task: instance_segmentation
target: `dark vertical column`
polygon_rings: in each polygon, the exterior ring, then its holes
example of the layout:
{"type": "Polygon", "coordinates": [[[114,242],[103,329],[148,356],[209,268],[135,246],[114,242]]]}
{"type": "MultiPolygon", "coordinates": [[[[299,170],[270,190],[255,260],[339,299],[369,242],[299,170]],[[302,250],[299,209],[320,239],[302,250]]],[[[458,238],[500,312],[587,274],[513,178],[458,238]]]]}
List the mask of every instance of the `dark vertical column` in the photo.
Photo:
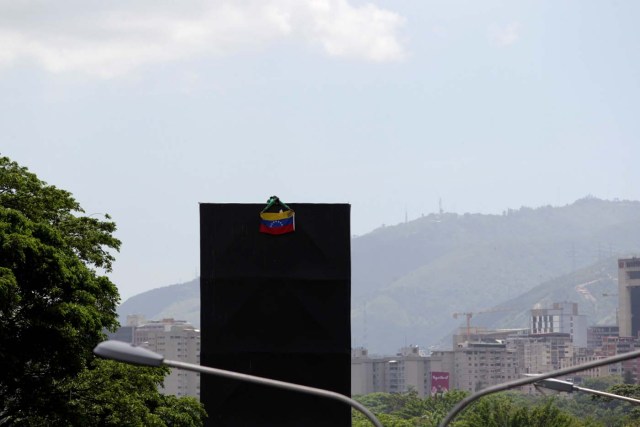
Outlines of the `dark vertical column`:
{"type": "MultiPolygon", "coordinates": [[[[289,204],[296,213],[296,232],[277,236],[258,233],[259,213],[264,205],[252,204],[200,204],[201,245],[201,364],[330,390],[346,395],[350,393],[350,250],[349,204],[289,204]]],[[[351,417],[348,405],[321,398],[208,376],[201,376],[201,399],[209,415],[208,425],[223,426],[349,426],[351,417]]]]}
{"type": "Polygon", "coordinates": [[[631,308],[630,312],[631,322],[631,333],[634,338],[638,338],[638,334],[640,331],[640,287],[636,286],[628,287],[630,295],[630,304],[631,308]]]}

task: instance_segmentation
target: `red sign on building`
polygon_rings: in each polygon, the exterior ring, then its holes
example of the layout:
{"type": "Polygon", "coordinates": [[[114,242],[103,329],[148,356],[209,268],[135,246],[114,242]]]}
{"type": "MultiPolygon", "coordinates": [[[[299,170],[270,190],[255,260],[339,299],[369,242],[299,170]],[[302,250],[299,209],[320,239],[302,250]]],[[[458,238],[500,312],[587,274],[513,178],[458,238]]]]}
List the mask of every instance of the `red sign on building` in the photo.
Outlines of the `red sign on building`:
{"type": "Polygon", "coordinates": [[[434,395],[447,392],[449,389],[449,378],[450,374],[447,372],[431,372],[431,395],[434,395]]]}

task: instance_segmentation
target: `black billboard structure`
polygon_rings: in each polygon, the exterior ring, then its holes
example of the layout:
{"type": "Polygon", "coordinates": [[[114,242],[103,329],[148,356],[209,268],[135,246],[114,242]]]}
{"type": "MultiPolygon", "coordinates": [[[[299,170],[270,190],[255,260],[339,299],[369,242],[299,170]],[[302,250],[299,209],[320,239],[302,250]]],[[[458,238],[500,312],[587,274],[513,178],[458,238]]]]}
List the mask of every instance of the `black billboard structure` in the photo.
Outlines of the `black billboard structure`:
{"type": "MultiPolygon", "coordinates": [[[[295,217],[295,231],[279,235],[259,233],[261,204],[200,204],[201,257],[201,364],[218,368],[335,391],[348,396],[350,391],[350,206],[346,204],[291,204],[295,217]]],[[[201,399],[208,413],[208,426],[351,426],[351,408],[343,403],[308,395],[210,376],[201,376],[201,399]]]]}

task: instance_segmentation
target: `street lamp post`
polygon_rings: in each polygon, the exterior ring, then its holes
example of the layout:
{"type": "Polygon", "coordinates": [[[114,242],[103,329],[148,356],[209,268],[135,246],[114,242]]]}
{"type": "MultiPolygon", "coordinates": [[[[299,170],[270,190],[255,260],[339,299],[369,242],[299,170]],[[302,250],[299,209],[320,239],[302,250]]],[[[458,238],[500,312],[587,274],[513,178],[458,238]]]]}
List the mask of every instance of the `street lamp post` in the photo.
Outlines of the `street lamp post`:
{"type": "Polygon", "coordinates": [[[553,378],[549,378],[538,381],[534,385],[561,392],[571,393],[574,391],[578,391],[610,398],[621,400],[632,403],[640,404],[640,400],[628,397],[593,389],[577,386],[570,382],[553,378]]]}
{"type": "Polygon", "coordinates": [[[167,360],[161,355],[150,350],[119,341],[109,340],[98,344],[93,350],[95,354],[101,357],[128,363],[147,366],[159,366],[163,365],[175,368],[223,377],[235,380],[254,383],[322,397],[340,401],[349,405],[363,414],[377,427],[383,427],[379,420],[364,406],[358,402],[348,397],[338,393],[322,389],[285,382],[214,368],[179,361],[167,360]]]}
{"type": "Polygon", "coordinates": [[[455,417],[459,413],[467,406],[476,400],[484,396],[509,389],[538,382],[549,378],[562,376],[589,369],[640,357],[640,349],[634,351],[613,356],[571,367],[560,369],[531,377],[525,377],[489,387],[466,397],[452,408],[439,425],[439,427],[446,427],[455,417]]]}

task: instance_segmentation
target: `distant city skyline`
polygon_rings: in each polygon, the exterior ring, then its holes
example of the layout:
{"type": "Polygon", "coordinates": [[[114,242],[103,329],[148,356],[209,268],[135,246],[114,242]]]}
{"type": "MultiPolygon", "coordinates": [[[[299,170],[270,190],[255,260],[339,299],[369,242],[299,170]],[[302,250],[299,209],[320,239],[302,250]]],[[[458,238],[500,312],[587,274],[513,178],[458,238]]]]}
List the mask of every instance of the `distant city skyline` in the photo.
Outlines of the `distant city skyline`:
{"type": "Polygon", "coordinates": [[[600,198],[640,200],[640,170],[635,166],[640,155],[638,111],[640,59],[635,53],[640,37],[636,19],[640,4],[533,1],[516,2],[364,2],[343,0],[237,2],[222,0],[204,3],[189,0],[180,3],[137,1],[106,4],[70,3],[51,5],[0,3],[0,124],[4,135],[0,153],[20,163],[49,183],[72,192],[89,214],[109,213],[118,225],[117,237],[124,241],[111,275],[124,299],[152,288],[189,281],[199,274],[198,202],[263,203],[274,193],[287,202],[352,203],[352,234],[362,235],[380,226],[401,223],[439,210],[439,198],[445,212],[500,213],[505,210],[547,205],[562,206],[589,195],[600,198]]]}

